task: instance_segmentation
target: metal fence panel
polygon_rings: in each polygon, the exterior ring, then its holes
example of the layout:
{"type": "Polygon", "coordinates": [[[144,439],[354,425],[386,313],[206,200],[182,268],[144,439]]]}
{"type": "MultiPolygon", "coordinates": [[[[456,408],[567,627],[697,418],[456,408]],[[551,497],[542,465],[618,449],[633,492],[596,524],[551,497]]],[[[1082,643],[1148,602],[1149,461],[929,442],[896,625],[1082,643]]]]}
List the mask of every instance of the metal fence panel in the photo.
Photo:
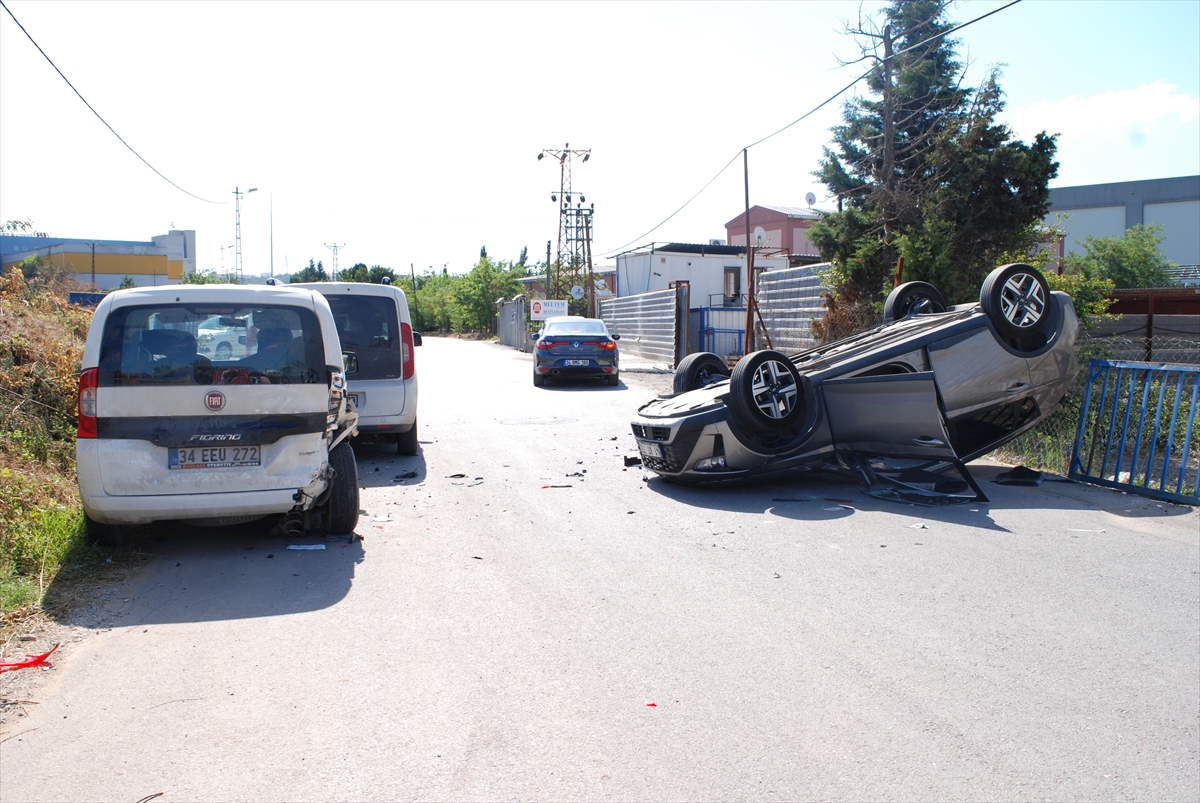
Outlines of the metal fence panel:
{"type": "Polygon", "coordinates": [[[611,331],[621,335],[619,346],[622,351],[674,367],[679,356],[680,345],[686,350],[686,338],[680,336],[679,302],[682,289],[669,289],[624,297],[601,300],[600,316],[611,331]]]}
{"type": "MultiPolygon", "coordinates": [[[[756,297],[762,325],[769,337],[772,347],[786,353],[793,353],[811,348],[819,344],[811,332],[812,321],[823,318],[826,310],[824,301],[821,296],[822,288],[819,270],[822,266],[816,265],[766,271],[757,277],[756,297]]],[[[764,340],[759,347],[767,346],[764,340]]]]}
{"type": "Polygon", "coordinates": [[[531,352],[532,344],[528,332],[526,301],[523,297],[512,301],[503,303],[499,306],[497,323],[499,342],[503,345],[515,348],[527,353],[531,352]]]}
{"type": "Polygon", "coordinates": [[[1089,366],[1069,474],[1071,478],[1163,499],[1191,504],[1200,503],[1200,450],[1197,423],[1197,404],[1200,393],[1200,367],[1119,361],[1093,360],[1089,366]]]}

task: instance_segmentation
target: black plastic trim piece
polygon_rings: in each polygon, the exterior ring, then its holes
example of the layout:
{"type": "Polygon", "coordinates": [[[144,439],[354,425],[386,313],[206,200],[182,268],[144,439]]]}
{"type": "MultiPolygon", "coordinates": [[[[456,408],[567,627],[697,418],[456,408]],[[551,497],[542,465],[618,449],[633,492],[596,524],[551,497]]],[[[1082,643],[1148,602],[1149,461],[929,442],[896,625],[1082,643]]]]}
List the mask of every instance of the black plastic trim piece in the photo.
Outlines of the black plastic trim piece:
{"type": "Polygon", "coordinates": [[[108,417],[97,418],[97,437],[101,439],[145,440],[162,447],[179,447],[217,445],[268,445],[290,435],[322,433],[326,428],[327,412],[316,413],[240,416],[108,417]]]}

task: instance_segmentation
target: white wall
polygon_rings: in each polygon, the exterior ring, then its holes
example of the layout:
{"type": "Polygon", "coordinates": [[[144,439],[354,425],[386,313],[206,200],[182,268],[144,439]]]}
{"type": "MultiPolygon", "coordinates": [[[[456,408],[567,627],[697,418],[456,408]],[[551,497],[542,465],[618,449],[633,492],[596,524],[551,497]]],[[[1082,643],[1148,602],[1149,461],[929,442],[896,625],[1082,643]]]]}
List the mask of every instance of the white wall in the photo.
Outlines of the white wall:
{"type": "Polygon", "coordinates": [[[1154,224],[1163,226],[1165,238],[1161,244],[1165,256],[1170,260],[1180,265],[1200,265],[1200,200],[1145,204],[1143,208],[1143,220],[1146,225],[1154,224]]]}
{"type": "Polygon", "coordinates": [[[1055,214],[1048,216],[1045,220],[1051,225],[1061,225],[1056,215],[1061,213],[1066,215],[1064,246],[1065,253],[1084,254],[1083,241],[1087,236],[1108,237],[1123,235],[1125,230],[1126,210],[1124,205],[1118,206],[1055,210],[1055,214]]]}
{"type": "MultiPolygon", "coordinates": [[[[723,296],[725,267],[738,267],[741,293],[748,292],[744,257],[653,252],[624,255],[617,257],[618,275],[618,295],[622,297],[655,290],[667,289],[671,281],[689,281],[691,307],[709,306],[710,296],[723,296]]],[[[755,266],[769,270],[787,267],[787,258],[755,256],[755,266]]]]}

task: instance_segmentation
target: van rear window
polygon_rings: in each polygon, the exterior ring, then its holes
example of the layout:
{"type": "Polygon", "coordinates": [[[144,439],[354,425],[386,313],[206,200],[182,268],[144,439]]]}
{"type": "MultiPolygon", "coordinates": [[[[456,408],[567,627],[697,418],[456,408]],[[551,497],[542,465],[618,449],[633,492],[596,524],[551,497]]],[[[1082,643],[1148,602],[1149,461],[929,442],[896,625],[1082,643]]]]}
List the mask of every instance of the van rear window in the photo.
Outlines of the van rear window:
{"type": "Polygon", "coordinates": [[[325,383],[324,350],[318,320],[310,309],[278,305],[247,306],[202,304],[170,305],[121,307],[110,314],[105,321],[100,353],[98,383],[102,386],[143,385],[276,384],[325,383]]]}
{"type": "Polygon", "coordinates": [[[359,369],[351,380],[366,380],[396,378],[402,375],[401,344],[395,301],[387,297],[347,294],[326,296],[334,317],[343,351],[357,354],[359,369]]]}

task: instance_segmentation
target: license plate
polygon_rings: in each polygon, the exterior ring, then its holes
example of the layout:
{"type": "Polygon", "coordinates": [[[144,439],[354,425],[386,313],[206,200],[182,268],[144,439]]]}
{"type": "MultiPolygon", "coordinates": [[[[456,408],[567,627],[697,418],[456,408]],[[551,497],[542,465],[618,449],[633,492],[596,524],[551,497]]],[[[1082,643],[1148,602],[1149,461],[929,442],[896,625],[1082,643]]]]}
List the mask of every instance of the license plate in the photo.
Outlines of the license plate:
{"type": "Polygon", "coordinates": [[[663,454],[662,448],[659,444],[638,441],[638,446],[640,454],[644,457],[663,459],[663,454]]]}
{"type": "Polygon", "coordinates": [[[361,394],[352,393],[347,395],[349,406],[355,409],[358,409],[365,406],[365,401],[362,399],[361,394]]]}
{"type": "Polygon", "coordinates": [[[260,446],[213,446],[215,447],[169,448],[169,469],[201,469],[260,466],[260,446]]]}
{"type": "Polygon", "coordinates": [[[589,360],[574,359],[576,360],[568,359],[564,361],[564,365],[568,367],[572,367],[577,366],[585,367],[591,365],[589,360]]]}

